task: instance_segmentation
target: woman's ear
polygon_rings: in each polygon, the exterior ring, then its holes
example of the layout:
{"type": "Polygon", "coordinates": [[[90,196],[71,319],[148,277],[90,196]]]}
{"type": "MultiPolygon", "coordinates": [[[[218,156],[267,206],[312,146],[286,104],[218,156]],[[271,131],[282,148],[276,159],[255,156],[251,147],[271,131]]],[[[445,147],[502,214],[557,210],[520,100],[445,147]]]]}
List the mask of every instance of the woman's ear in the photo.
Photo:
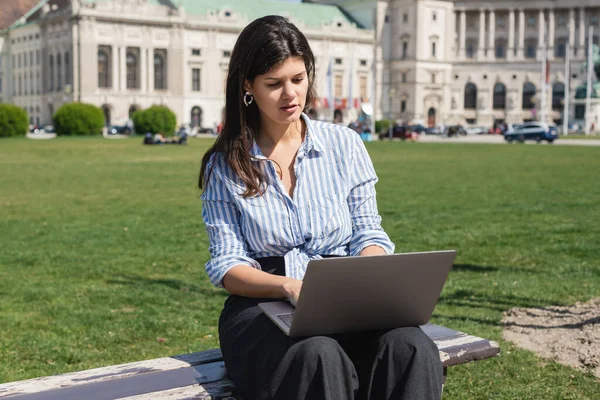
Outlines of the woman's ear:
{"type": "Polygon", "coordinates": [[[244,80],[244,91],[252,93],[252,84],[248,79],[244,80]]]}

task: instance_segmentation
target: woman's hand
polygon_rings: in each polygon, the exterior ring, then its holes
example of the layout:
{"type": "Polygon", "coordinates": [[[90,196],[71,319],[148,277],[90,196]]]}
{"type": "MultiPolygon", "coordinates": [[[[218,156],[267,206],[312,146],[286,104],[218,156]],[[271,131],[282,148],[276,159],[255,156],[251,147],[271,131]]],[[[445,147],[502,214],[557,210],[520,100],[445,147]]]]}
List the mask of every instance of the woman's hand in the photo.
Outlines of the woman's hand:
{"type": "Polygon", "coordinates": [[[302,280],[294,279],[290,278],[284,283],[283,288],[286,296],[294,307],[296,306],[300,293],[302,286],[302,280]]]}

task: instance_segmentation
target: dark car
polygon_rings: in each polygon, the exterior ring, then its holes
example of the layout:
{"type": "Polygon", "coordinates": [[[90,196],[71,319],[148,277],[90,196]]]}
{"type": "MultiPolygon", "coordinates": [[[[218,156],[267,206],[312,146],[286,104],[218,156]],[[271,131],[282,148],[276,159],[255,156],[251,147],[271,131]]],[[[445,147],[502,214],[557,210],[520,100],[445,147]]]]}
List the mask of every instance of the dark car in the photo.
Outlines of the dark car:
{"type": "MultiPolygon", "coordinates": [[[[400,139],[405,140],[409,139],[413,139],[413,135],[411,130],[408,125],[394,125],[391,130],[392,138],[400,139]]],[[[380,140],[389,139],[390,135],[389,129],[385,131],[381,132],[379,136],[380,140]]]]}
{"type": "Polygon", "coordinates": [[[538,122],[529,122],[523,124],[512,130],[507,130],[504,134],[504,138],[508,143],[515,141],[522,143],[528,140],[533,140],[539,143],[544,140],[551,143],[558,138],[557,129],[553,126],[548,126],[547,124],[538,122]]]}
{"type": "Polygon", "coordinates": [[[110,135],[114,135],[119,134],[128,135],[132,133],[132,131],[130,127],[126,125],[121,126],[113,125],[108,128],[108,132],[106,132],[110,135]]]}

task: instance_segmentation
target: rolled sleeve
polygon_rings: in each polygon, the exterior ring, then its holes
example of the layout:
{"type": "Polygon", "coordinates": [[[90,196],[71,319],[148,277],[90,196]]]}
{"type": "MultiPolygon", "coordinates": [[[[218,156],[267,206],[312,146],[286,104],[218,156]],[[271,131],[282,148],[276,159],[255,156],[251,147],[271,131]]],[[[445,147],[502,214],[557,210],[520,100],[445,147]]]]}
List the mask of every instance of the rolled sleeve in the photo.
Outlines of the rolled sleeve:
{"type": "Polygon", "coordinates": [[[211,282],[218,287],[223,287],[223,278],[230,269],[237,265],[247,265],[261,270],[260,263],[248,256],[247,244],[240,227],[240,213],[232,199],[217,164],[211,174],[201,198],[203,202],[202,207],[202,215],[209,239],[209,250],[211,257],[210,261],[206,264],[206,271],[211,282]]]}
{"type": "Polygon", "coordinates": [[[351,256],[357,256],[365,248],[374,245],[381,247],[388,254],[393,254],[395,246],[381,226],[381,218],[378,212],[376,197],[375,185],[378,180],[371,160],[363,142],[355,134],[356,138],[355,152],[352,163],[350,163],[351,189],[348,198],[348,203],[351,215],[352,223],[352,237],[349,244],[349,252],[351,256]]]}

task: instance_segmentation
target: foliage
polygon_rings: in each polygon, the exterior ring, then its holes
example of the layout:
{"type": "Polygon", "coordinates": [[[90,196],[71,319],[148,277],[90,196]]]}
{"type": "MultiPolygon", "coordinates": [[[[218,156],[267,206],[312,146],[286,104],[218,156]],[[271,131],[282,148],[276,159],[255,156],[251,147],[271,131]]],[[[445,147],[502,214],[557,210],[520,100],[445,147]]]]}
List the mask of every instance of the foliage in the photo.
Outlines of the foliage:
{"type": "MultiPolygon", "coordinates": [[[[188,146],[142,146],[139,138],[119,140],[67,138],[50,141],[7,140],[0,148],[3,172],[0,176],[0,302],[0,382],[22,379],[210,349],[218,346],[218,318],[227,293],[210,285],[203,266],[209,259],[208,238],[201,218],[199,192],[194,188],[200,157],[213,142],[209,139],[192,140],[188,146]]],[[[396,245],[396,252],[457,249],[457,257],[431,322],[500,342],[501,357],[450,368],[443,400],[476,399],[512,400],[517,399],[598,399],[600,384],[592,375],[538,357],[503,340],[502,313],[513,307],[542,307],[571,304],[600,296],[600,207],[600,185],[592,185],[598,174],[598,148],[573,146],[405,143],[388,141],[365,143],[378,173],[377,198],[384,228],[396,245]]]]}
{"type": "Polygon", "coordinates": [[[174,134],[176,126],[176,114],[166,106],[162,105],[157,105],[144,110],[137,110],[132,116],[135,131],[139,134],[144,134],[148,132],[155,134],[156,133],[160,133],[166,136],[171,136],[174,134]]]}
{"type": "Polygon", "coordinates": [[[67,103],[60,107],[53,116],[53,124],[57,135],[68,135],[75,136],[94,135],[101,134],[104,126],[104,114],[100,108],[90,104],[80,103],[67,103]]]}
{"type": "Polygon", "coordinates": [[[27,133],[29,124],[27,111],[17,106],[10,104],[0,104],[0,137],[7,137],[24,135],[27,133]]]}
{"type": "Polygon", "coordinates": [[[377,120],[375,123],[375,133],[379,133],[387,131],[389,127],[393,125],[393,120],[384,119],[382,120],[377,120]]]}

